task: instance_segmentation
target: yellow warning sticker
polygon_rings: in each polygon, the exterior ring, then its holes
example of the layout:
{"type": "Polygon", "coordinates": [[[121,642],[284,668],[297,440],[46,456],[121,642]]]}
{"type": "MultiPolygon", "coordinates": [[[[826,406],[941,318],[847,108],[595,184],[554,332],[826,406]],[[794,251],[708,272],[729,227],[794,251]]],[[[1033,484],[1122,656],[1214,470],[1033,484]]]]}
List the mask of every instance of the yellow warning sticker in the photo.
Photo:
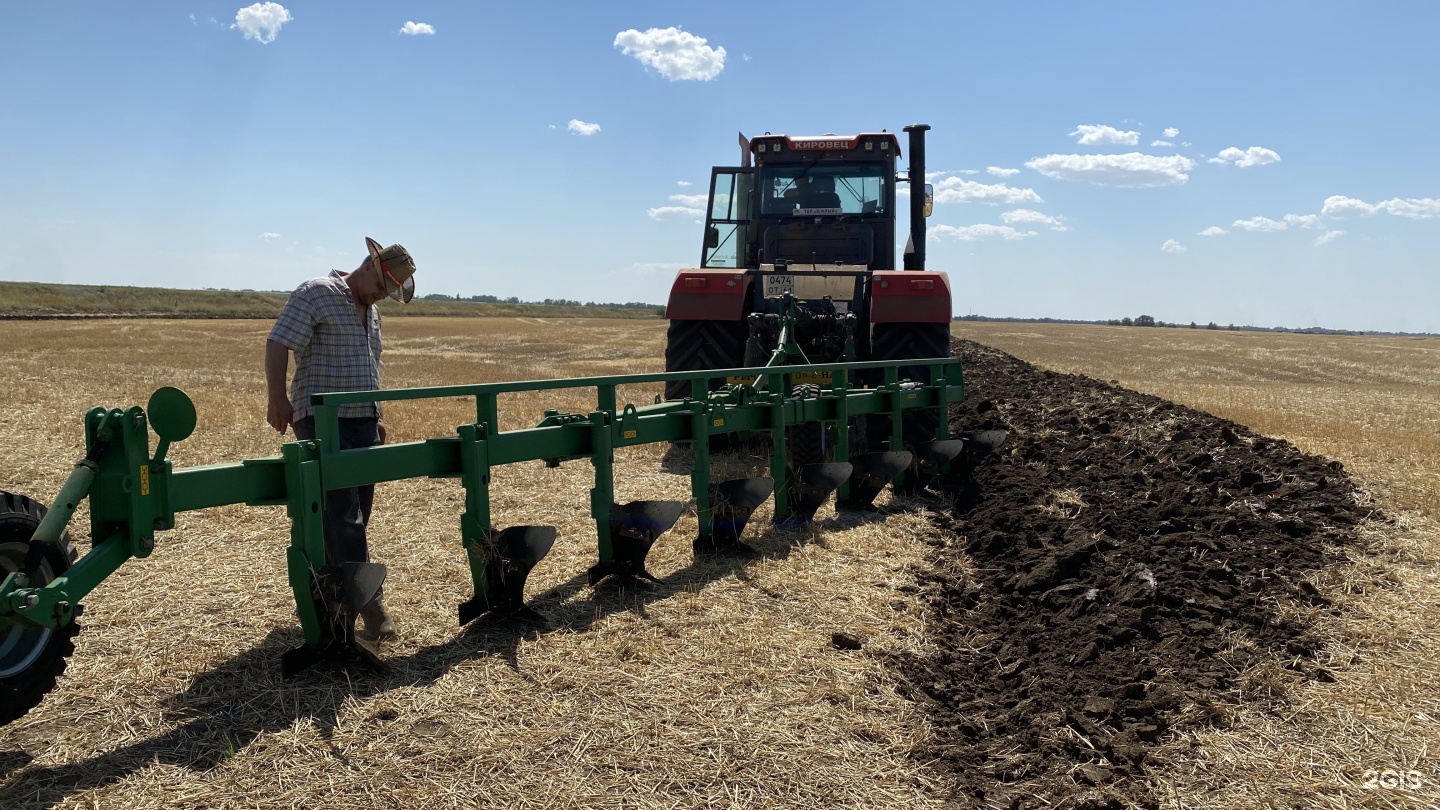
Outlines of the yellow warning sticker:
{"type": "Polygon", "coordinates": [[[723,418],[718,418],[713,421],[713,427],[718,427],[723,426],[725,422],[723,418]]]}
{"type": "Polygon", "coordinates": [[[637,430],[627,430],[623,432],[623,438],[628,439],[633,439],[637,437],[637,430]]]}
{"type": "Polygon", "coordinates": [[[150,484],[148,463],[139,467],[140,489],[140,494],[147,497],[150,493],[150,484]]]}

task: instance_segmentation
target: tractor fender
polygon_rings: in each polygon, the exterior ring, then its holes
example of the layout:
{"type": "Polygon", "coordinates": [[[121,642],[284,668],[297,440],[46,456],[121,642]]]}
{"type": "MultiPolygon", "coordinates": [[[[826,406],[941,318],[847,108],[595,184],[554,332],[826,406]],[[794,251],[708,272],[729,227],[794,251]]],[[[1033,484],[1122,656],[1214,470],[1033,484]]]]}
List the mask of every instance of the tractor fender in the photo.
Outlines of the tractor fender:
{"type": "Polygon", "coordinates": [[[729,270],[683,269],[677,273],[666,305],[665,318],[672,320],[739,320],[743,317],[745,305],[752,281],[751,277],[743,271],[729,270]]]}
{"type": "Polygon", "coordinates": [[[870,280],[870,323],[947,323],[952,319],[950,287],[947,274],[939,271],[873,271],[870,280]]]}

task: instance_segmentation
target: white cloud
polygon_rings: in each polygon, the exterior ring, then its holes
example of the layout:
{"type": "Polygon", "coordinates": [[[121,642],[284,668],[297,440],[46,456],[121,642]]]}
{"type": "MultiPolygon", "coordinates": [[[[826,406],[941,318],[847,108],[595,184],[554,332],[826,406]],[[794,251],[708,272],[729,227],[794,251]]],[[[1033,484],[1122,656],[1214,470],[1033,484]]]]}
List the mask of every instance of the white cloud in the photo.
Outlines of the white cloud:
{"type": "Polygon", "coordinates": [[[596,134],[602,130],[598,123],[591,123],[582,121],[578,119],[571,119],[568,123],[567,128],[569,132],[586,137],[596,134]]]}
{"type": "Polygon", "coordinates": [[[1421,198],[1417,199],[1392,199],[1378,203],[1377,207],[1392,215],[1416,219],[1422,219],[1440,217],[1440,199],[1428,198],[1421,198]]]}
{"type": "Polygon", "coordinates": [[[1077,143],[1084,145],[1098,145],[1113,144],[1134,145],[1138,144],[1139,133],[1135,131],[1124,131],[1105,125],[1077,125],[1076,130],[1068,134],[1073,136],[1079,135],[1077,143]]]}
{"type": "Polygon", "coordinates": [[[431,25],[427,23],[418,23],[411,21],[407,21],[400,30],[400,33],[406,35],[435,35],[435,28],[431,25]]]}
{"type": "Polygon", "coordinates": [[[1210,226],[1201,231],[1198,235],[1206,237],[1225,235],[1229,233],[1225,229],[1219,226],[1210,226]]]}
{"type": "Polygon", "coordinates": [[[704,217],[704,210],[699,208],[676,206],[664,206],[660,207],[647,209],[647,214],[651,219],[660,220],[687,219],[699,219],[704,217]]]}
{"type": "Polygon", "coordinates": [[[1261,216],[1257,216],[1246,220],[1237,220],[1232,223],[1232,227],[1243,230],[1255,232],[1272,232],[1283,231],[1288,227],[1286,222],[1277,221],[1261,216]]]}
{"type": "Polygon", "coordinates": [[[1222,150],[1214,157],[1209,159],[1209,162],[1219,164],[1231,164],[1240,168],[1245,168],[1277,162],[1281,160],[1280,156],[1272,150],[1263,147],[1251,146],[1244,150],[1234,147],[1229,147],[1222,150]]]}
{"type": "Polygon", "coordinates": [[[1044,224],[1057,231],[1067,231],[1068,227],[1064,223],[1064,217],[1048,215],[1041,212],[1028,209],[1015,209],[1001,214],[1001,219],[1008,225],[1019,223],[1025,223],[1044,224]]]}
{"type": "Polygon", "coordinates": [[[1171,253],[1180,253],[1187,252],[1188,249],[1176,240],[1170,239],[1163,243],[1160,249],[1162,252],[1171,253]]]}
{"type": "Polygon", "coordinates": [[[1325,199],[1322,205],[1322,216],[1331,217],[1340,217],[1370,215],[1374,214],[1378,209],[1373,205],[1360,200],[1340,195],[1335,195],[1325,199]]]}
{"type": "Polygon", "coordinates": [[[1173,143],[1168,141],[1162,140],[1155,140],[1150,143],[1150,147],[1172,147],[1175,145],[1173,143]]]}
{"type": "Polygon", "coordinates": [[[701,194],[693,195],[676,194],[668,197],[669,200],[677,202],[684,206],[702,209],[708,202],[708,195],[701,194]]]}
{"type": "Polygon", "coordinates": [[[1325,199],[1322,205],[1322,216],[1331,217],[1366,216],[1376,213],[1378,206],[1356,199],[1340,195],[1335,195],[1325,199]]]}
{"type": "Polygon", "coordinates": [[[680,180],[682,181],[676,181],[678,186],[683,187],[687,187],[693,184],[689,181],[680,180]]]}
{"type": "Polygon", "coordinates": [[[1323,201],[1321,216],[1329,217],[1368,216],[1383,211],[1392,215],[1415,219],[1426,219],[1440,217],[1440,199],[1428,198],[1394,198],[1373,204],[1357,199],[1336,195],[1327,198],[1323,201]]]}
{"type": "Polygon", "coordinates": [[[1347,233],[1345,231],[1337,230],[1326,230],[1323,234],[1316,238],[1314,245],[1317,247],[1325,244],[1347,233]]]}
{"type": "Polygon", "coordinates": [[[250,5],[237,11],[236,20],[230,27],[241,31],[245,39],[254,39],[263,44],[268,44],[274,41],[283,24],[294,19],[284,6],[274,2],[265,2],[250,5]]]}
{"type": "Polygon", "coordinates": [[[1018,240],[1039,235],[1034,231],[1020,231],[1007,225],[977,224],[966,226],[937,225],[927,229],[927,239],[938,241],[948,238],[964,241],[978,241],[988,239],[1018,240]]]}
{"type": "Polygon", "coordinates": [[[1020,169],[998,167],[994,166],[989,166],[986,170],[988,173],[995,176],[1004,177],[1012,176],[1019,173],[1020,169]]]}
{"type": "Polygon", "coordinates": [[[935,187],[935,203],[976,202],[995,204],[1043,203],[1044,201],[1032,188],[1016,189],[1002,183],[988,184],[952,176],[940,181],[935,187]]]}
{"type": "Polygon", "coordinates": [[[1090,182],[1097,185],[1136,188],[1155,187],[1183,184],[1188,180],[1187,172],[1193,169],[1194,163],[1188,158],[1180,155],[1160,156],[1132,152],[1118,155],[1049,155],[1028,161],[1025,165],[1049,177],[1066,180],[1090,182]]]}
{"type": "Polygon", "coordinates": [[[670,81],[685,80],[711,80],[721,73],[724,67],[726,52],[723,47],[712,48],[706,44],[707,40],[676,28],[672,27],[663,29],[650,28],[643,32],[633,29],[628,29],[617,34],[613,44],[648,67],[653,68],[670,81]]]}
{"type": "Polygon", "coordinates": [[[1171,127],[1164,129],[1162,134],[1166,138],[1170,138],[1172,139],[1178,136],[1180,131],[1176,128],[1171,127]]]}
{"type": "Polygon", "coordinates": [[[258,238],[265,240],[272,240],[280,237],[281,234],[274,232],[266,232],[260,234],[258,238]]]}
{"type": "Polygon", "coordinates": [[[1317,229],[1323,227],[1319,215],[1309,214],[1305,215],[1285,214],[1282,219],[1287,226],[1292,226],[1305,229],[1317,229]]]}

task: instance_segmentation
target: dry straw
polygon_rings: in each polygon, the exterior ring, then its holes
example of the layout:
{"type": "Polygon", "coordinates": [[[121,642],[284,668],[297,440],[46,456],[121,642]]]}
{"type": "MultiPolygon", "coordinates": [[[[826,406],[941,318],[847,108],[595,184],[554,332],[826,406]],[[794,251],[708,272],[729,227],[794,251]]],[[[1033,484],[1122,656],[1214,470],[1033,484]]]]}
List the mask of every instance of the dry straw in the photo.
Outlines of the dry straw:
{"type": "MultiPolygon", "coordinates": [[[[93,594],[70,673],[36,711],[0,732],[0,807],[248,808],[253,807],[942,807],[948,804],[946,775],[911,755],[931,738],[924,713],[899,696],[890,656],[925,654],[925,614],[913,595],[933,527],[924,501],[891,502],[889,518],[838,516],[827,509],[813,532],[764,531],[767,514],[756,516],[762,559],[746,564],[691,559],[692,513],[656,546],[650,568],[665,582],[649,590],[589,589],[581,578],[594,556],[586,464],[575,461],[556,469],[520,464],[497,472],[494,496],[497,524],[553,523],[562,539],[532,575],[530,593],[551,627],[455,626],[455,604],[469,596],[457,529],[462,493],[452,481],[406,481],[381,486],[372,548],[392,573],[387,592],[403,636],[384,651],[396,671],[386,678],[321,672],[292,682],[279,679],[276,657],[300,640],[282,564],[288,529],[282,509],[233,507],[182,515],[150,559],[129,564],[93,594]],[[864,649],[840,652],[830,642],[836,631],[859,637],[864,649]]],[[[1216,413],[1344,461],[1400,521],[1395,531],[1372,537],[1370,553],[1320,583],[1344,608],[1329,622],[1331,683],[1305,684],[1252,672],[1215,729],[1173,736],[1155,756],[1154,791],[1166,807],[1427,807],[1440,798],[1440,710],[1436,694],[1437,521],[1440,517],[1440,342],[1147,330],[963,325],[960,333],[1049,367],[1109,379],[1216,413]],[[1380,780],[1385,769],[1424,774],[1419,789],[1380,780]]],[[[176,384],[194,395],[201,416],[196,435],[171,451],[178,467],[272,455],[281,440],[263,424],[262,321],[0,322],[6,385],[0,395],[1,487],[49,499],[82,449],[81,415],[91,406],[140,404],[159,385],[176,384]]],[[[663,323],[398,318],[387,321],[386,387],[660,370],[663,323]]],[[[686,454],[650,446],[619,457],[619,498],[688,497],[686,454]]],[[[470,417],[468,402],[400,403],[389,413],[396,442],[448,434],[470,417]]],[[[543,392],[503,400],[507,429],[532,425],[546,407],[583,412],[589,399],[543,392]]],[[[1086,508],[1062,490],[1047,502],[1060,511],[1086,508]]],[[[734,472],[758,468],[760,459],[730,458],[734,472]]],[[[968,560],[937,561],[962,575],[968,560]]],[[[654,390],[623,393],[647,402],[654,390]]]]}
{"type": "MultiPolygon", "coordinates": [[[[531,576],[529,592],[551,628],[455,627],[455,605],[470,595],[457,529],[463,493],[455,482],[418,480],[380,486],[372,544],[375,557],[391,567],[387,596],[403,637],[383,651],[396,669],[388,678],[320,672],[289,683],[278,678],[277,655],[300,641],[282,561],[289,533],[282,509],[233,507],[182,515],[150,559],[130,563],[92,595],[70,673],[36,711],[0,732],[0,802],[6,809],[56,806],[193,807],[939,807],[943,777],[908,755],[928,735],[925,718],[902,697],[880,654],[921,651],[925,616],[911,596],[931,525],[922,502],[899,503],[889,520],[823,511],[815,531],[767,531],[768,513],[757,514],[759,561],[692,560],[693,512],[656,545],[649,568],[665,582],[647,590],[586,587],[582,575],[596,555],[588,513],[589,464],[574,461],[554,470],[537,463],[497,469],[492,495],[497,524],[551,523],[562,539],[531,576]],[[861,638],[861,651],[837,651],[830,639],[838,631],[861,638]]],[[[3,323],[7,384],[0,416],[7,462],[0,487],[49,498],[80,451],[82,413],[91,406],[141,404],[158,385],[176,384],[194,395],[201,419],[195,435],[171,451],[177,467],[272,455],[281,442],[264,424],[261,360],[265,323],[217,322],[3,323]]],[[[387,322],[386,387],[660,370],[663,325],[591,322],[392,319],[387,322]]],[[[690,461],[686,453],[651,445],[618,456],[618,498],[688,498],[690,461]]],[[[388,413],[396,442],[450,434],[474,413],[469,402],[398,403],[388,413]]],[[[533,425],[546,407],[585,412],[592,392],[519,395],[501,401],[507,429],[533,425]]],[[[724,462],[736,473],[760,468],[761,459],[731,458],[724,462]]],[[[655,390],[623,393],[645,403],[655,390]]]]}

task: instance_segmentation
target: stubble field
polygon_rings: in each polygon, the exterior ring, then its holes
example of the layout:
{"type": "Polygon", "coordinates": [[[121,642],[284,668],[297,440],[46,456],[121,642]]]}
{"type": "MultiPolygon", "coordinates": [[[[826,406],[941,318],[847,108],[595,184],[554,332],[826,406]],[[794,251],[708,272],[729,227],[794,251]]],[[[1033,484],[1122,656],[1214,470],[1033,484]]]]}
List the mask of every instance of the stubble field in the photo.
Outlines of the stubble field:
{"type": "MultiPolygon", "coordinates": [[[[760,513],[750,530],[764,556],[753,562],[691,560],[692,514],[657,543],[650,568],[664,583],[648,591],[591,591],[582,578],[594,555],[586,463],[503,469],[494,488],[496,524],[553,523],[562,539],[530,577],[533,605],[550,619],[550,628],[454,627],[454,605],[470,596],[457,534],[462,492],[455,482],[401,481],[379,488],[371,551],[391,568],[387,594],[403,636],[384,651],[396,671],[386,678],[323,673],[283,682],[275,659],[300,640],[282,565],[288,530],[281,508],[225,508],[181,516],[149,560],[132,562],[91,596],[69,674],[38,709],[0,732],[0,807],[821,807],[1003,806],[1000,798],[1171,806],[1429,806],[1440,793],[1440,775],[1427,750],[1440,740],[1434,661],[1440,422],[1440,341],[1194,332],[1179,330],[958,324],[955,333],[1044,366],[1159,395],[1341,461],[1389,521],[1369,527],[1364,542],[1337,553],[1317,634],[1327,642],[1312,655],[1329,679],[1289,678],[1261,697],[1243,689],[1216,697],[1227,706],[1225,723],[1180,723],[1155,741],[1148,764],[1107,783],[1045,781],[1017,791],[959,792],[943,714],[916,695],[913,661],[935,660],[938,619],[926,593],[938,570],[964,573],[967,562],[948,539],[979,531],[943,499],[894,499],[885,518],[822,513],[813,531],[774,531],[760,513]],[[835,649],[836,631],[862,639],[860,651],[835,649]]],[[[0,322],[5,387],[0,392],[1,488],[49,499],[82,449],[81,415],[91,406],[142,404],[156,386],[179,385],[195,398],[201,420],[194,436],[170,452],[178,468],[276,454],[282,440],[263,424],[262,321],[0,322]]],[[[660,370],[664,324],[583,320],[390,318],[386,323],[386,388],[660,370]]],[[[640,447],[617,459],[619,498],[688,497],[685,455],[640,447]]],[[[399,403],[388,413],[393,442],[448,435],[467,418],[468,402],[399,403]]],[[[551,392],[502,400],[507,429],[534,424],[546,407],[585,412],[588,399],[551,392]]],[[[1035,506],[1065,513],[1067,496],[1035,492],[1035,506]]],[[[757,463],[741,456],[724,462],[738,472],[757,463]]],[[[621,392],[645,402],[657,391],[621,392]]]]}

